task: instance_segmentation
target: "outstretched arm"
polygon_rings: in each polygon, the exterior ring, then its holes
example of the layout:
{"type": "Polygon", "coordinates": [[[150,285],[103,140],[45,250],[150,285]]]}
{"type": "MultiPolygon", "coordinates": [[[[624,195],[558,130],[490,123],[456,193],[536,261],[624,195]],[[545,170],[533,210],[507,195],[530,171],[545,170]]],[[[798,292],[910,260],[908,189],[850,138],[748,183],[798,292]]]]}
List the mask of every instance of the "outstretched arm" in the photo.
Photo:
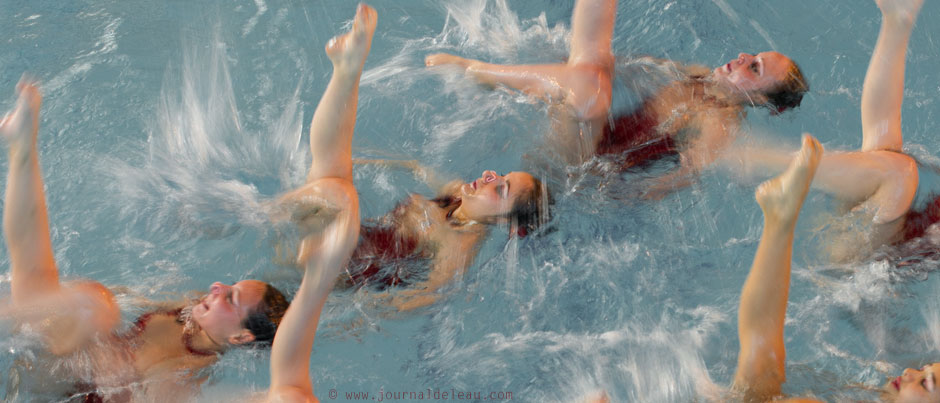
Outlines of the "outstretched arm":
{"type": "Polygon", "coordinates": [[[885,150],[902,152],[903,142],[901,128],[901,108],[903,99],[904,83],[905,57],[909,37],[923,0],[875,0],[882,12],[882,24],[878,39],[864,81],[861,107],[863,135],[862,151],[885,150]]]}
{"type": "Polygon", "coordinates": [[[606,118],[611,102],[611,78],[613,63],[611,45],[616,13],[616,0],[577,0],[572,14],[571,47],[568,63],[525,65],[498,65],[442,53],[426,56],[426,66],[452,65],[460,68],[479,83],[493,86],[502,85],[549,102],[562,102],[570,106],[578,119],[584,121],[606,118]]]}
{"type": "Polygon", "coordinates": [[[430,55],[426,58],[426,66],[453,65],[462,68],[469,77],[482,84],[493,86],[503,86],[520,91],[549,103],[555,102],[569,105],[578,119],[585,121],[607,116],[611,100],[611,80],[609,67],[587,64],[576,65],[564,64],[517,65],[504,65],[492,64],[442,53],[430,55]]]}
{"type": "Polygon", "coordinates": [[[450,283],[456,277],[463,274],[464,270],[472,264],[475,256],[480,234],[452,234],[447,236],[439,250],[434,257],[428,280],[414,285],[411,289],[396,292],[390,303],[401,311],[408,311],[430,305],[437,301],[440,289],[450,283]]]}
{"type": "Polygon", "coordinates": [[[334,67],[333,75],[315,113],[311,130],[311,146],[315,154],[307,185],[289,195],[291,199],[314,198],[330,206],[336,217],[325,225],[323,232],[308,235],[302,243],[302,260],[305,270],[300,288],[277,331],[272,345],[271,364],[271,382],[268,399],[272,401],[308,401],[315,398],[309,372],[310,357],[322,309],[336,278],[348,261],[357,244],[360,226],[358,197],[352,181],[350,152],[355,116],[359,77],[370,47],[377,20],[375,9],[360,3],[350,32],[330,41],[326,49],[334,67]]]}
{"type": "Polygon", "coordinates": [[[756,198],[764,214],[764,227],[752,267],[742,290],[738,317],[740,349],[738,357],[738,365],[734,379],[734,387],[747,395],[748,400],[767,399],[780,394],[780,385],[785,381],[785,352],[783,334],[789,287],[793,237],[800,210],[822,156],[823,149],[816,139],[808,135],[804,135],[802,148],[783,174],[760,185],[756,192],[756,198]]]}
{"type": "Polygon", "coordinates": [[[443,179],[433,170],[421,164],[416,160],[400,160],[378,159],[354,159],[353,163],[357,165],[379,165],[387,167],[400,168],[406,169],[410,171],[419,179],[433,189],[439,191],[447,186],[449,182],[443,179]]]}
{"type": "MultiPolygon", "coordinates": [[[[645,198],[658,199],[675,190],[691,185],[702,170],[711,165],[728,146],[735,137],[733,133],[740,129],[739,118],[735,110],[717,110],[697,117],[690,125],[695,127],[699,132],[698,136],[680,153],[680,164],[679,168],[665,175],[651,180],[644,192],[645,198]]],[[[678,128],[668,130],[671,132],[679,130],[678,128]]]]}

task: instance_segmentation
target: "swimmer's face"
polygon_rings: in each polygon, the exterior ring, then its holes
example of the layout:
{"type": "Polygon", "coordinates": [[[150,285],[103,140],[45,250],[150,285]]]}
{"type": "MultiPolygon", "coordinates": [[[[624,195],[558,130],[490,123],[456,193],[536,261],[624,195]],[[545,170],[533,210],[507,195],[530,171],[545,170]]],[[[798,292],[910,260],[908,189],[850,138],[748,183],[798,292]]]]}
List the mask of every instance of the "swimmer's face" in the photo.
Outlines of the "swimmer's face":
{"type": "Polygon", "coordinates": [[[498,221],[508,215],[519,197],[533,190],[535,185],[534,179],[530,174],[523,172],[511,172],[503,176],[489,170],[483,172],[482,177],[461,186],[460,191],[461,204],[455,213],[465,218],[480,222],[491,223],[498,221]]]}
{"type": "Polygon", "coordinates": [[[250,313],[254,312],[264,295],[266,284],[260,281],[252,280],[243,280],[230,286],[217,282],[212,284],[208,294],[192,308],[192,318],[206,332],[211,339],[217,343],[224,343],[236,345],[254,341],[254,336],[241,325],[250,313]]]}
{"type": "Polygon", "coordinates": [[[940,402],[940,385],[936,384],[940,376],[940,363],[934,363],[923,367],[919,370],[913,369],[908,369],[904,370],[902,375],[889,382],[884,388],[883,397],[885,401],[898,402],[940,402]]]}
{"type": "Polygon", "coordinates": [[[751,93],[755,94],[769,92],[784,82],[793,63],[791,59],[778,52],[763,52],[756,55],[752,55],[744,53],[739,54],[738,58],[714,69],[713,73],[718,82],[726,85],[733,89],[747,94],[751,93]]]}

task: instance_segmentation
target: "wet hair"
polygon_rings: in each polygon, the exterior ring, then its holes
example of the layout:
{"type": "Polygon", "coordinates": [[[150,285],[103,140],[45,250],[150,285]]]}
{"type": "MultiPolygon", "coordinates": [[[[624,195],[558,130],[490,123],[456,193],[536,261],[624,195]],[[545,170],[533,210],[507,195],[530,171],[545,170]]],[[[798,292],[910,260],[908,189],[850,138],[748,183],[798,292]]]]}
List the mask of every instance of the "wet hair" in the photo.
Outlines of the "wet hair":
{"type": "Polygon", "coordinates": [[[546,187],[542,182],[533,176],[533,186],[530,191],[519,195],[507,216],[516,228],[516,234],[523,238],[530,232],[535,230],[550,219],[550,206],[553,202],[551,196],[546,187]]]}
{"type": "Polygon", "coordinates": [[[809,90],[809,85],[798,65],[791,60],[790,66],[786,72],[786,76],[782,82],[764,94],[768,100],[767,105],[776,115],[792,108],[798,107],[801,103],[804,93],[809,90]]]}
{"type": "Polygon", "coordinates": [[[283,294],[277,289],[269,284],[266,284],[264,295],[254,311],[249,314],[242,324],[242,326],[250,331],[255,339],[249,344],[255,346],[266,347],[270,346],[273,341],[274,336],[281,321],[289,306],[289,302],[283,294]]]}

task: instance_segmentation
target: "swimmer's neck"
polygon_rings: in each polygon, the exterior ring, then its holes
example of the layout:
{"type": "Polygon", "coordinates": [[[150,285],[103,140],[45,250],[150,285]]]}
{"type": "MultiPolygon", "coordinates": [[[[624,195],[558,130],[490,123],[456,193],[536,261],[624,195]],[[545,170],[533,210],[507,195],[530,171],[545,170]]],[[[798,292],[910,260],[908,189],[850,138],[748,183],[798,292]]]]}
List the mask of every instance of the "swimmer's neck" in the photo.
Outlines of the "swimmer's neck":
{"type": "Polygon", "coordinates": [[[184,324],[177,320],[179,316],[174,312],[162,312],[154,314],[148,319],[137,340],[137,344],[131,346],[134,357],[134,366],[140,374],[147,375],[156,371],[185,369],[192,370],[198,370],[215,362],[223,351],[221,347],[211,341],[203,331],[197,330],[191,336],[189,349],[184,340],[184,324]],[[210,355],[200,354],[193,354],[191,350],[202,352],[214,352],[219,353],[210,355]]]}

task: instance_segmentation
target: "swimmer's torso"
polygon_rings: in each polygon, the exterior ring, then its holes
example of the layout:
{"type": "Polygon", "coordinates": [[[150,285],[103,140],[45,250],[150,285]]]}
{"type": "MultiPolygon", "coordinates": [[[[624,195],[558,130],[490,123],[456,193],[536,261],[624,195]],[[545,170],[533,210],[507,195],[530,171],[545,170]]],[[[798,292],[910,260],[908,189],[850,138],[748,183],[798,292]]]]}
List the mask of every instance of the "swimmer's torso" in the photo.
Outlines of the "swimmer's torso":
{"type": "Polygon", "coordinates": [[[717,124],[723,128],[721,138],[714,140],[718,143],[729,143],[745,111],[739,106],[725,104],[705,94],[705,83],[697,80],[675,81],[645,101],[632,112],[612,117],[609,122],[605,121],[602,133],[595,138],[594,153],[598,155],[608,155],[622,163],[623,169],[651,162],[668,155],[676,155],[686,148],[701,134],[702,126],[706,124],[717,124]]]}
{"type": "Polygon", "coordinates": [[[121,401],[166,401],[170,397],[178,397],[184,401],[195,392],[195,388],[201,381],[199,372],[218,360],[215,355],[193,355],[181,342],[182,328],[175,313],[159,312],[142,316],[147,318],[142,328],[138,329],[139,321],[127,331],[100,337],[84,348],[63,356],[56,356],[41,349],[36,350],[35,356],[27,354],[16,360],[11,375],[17,377],[16,394],[24,393],[54,400],[69,399],[81,401],[94,401],[99,398],[121,401]]]}
{"type": "MultiPolygon", "coordinates": [[[[475,245],[484,235],[483,225],[479,224],[455,225],[449,215],[451,207],[442,207],[439,201],[429,200],[419,195],[412,195],[376,222],[364,224],[360,237],[360,242],[351,260],[348,285],[376,284],[381,285],[394,285],[413,283],[414,279],[406,278],[414,274],[416,270],[393,268],[404,260],[417,261],[424,273],[440,254],[441,251],[467,250],[466,245],[475,245]]],[[[473,256],[468,256],[466,260],[471,261],[473,256]]],[[[432,272],[431,277],[437,276],[432,272]]]]}

